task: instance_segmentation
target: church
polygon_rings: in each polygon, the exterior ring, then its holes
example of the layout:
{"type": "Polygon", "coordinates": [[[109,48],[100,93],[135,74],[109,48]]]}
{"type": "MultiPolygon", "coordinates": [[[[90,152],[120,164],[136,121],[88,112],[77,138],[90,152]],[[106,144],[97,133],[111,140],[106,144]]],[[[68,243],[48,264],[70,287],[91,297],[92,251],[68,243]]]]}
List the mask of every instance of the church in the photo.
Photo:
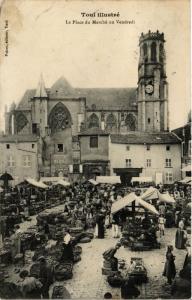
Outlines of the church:
{"type": "Polygon", "coordinates": [[[157,173],[162,173],[162,182],[169,178],[168,183],[180,178],[180,162],[181,152],[180,148],[181,140],[173,133],[169,132],[168,87],[166,72],[165,41],[163,33],[149,31],[146,35],[142,33],[139,40],[140,54],[138,65],[138,82],[136,88],[76,88],[63,77],[57,80],[51,87],[47,88],[42,76],[36,89],[28,89],[24,94],[18,105],[12,104],[9,110],[5,112],[5,134],[0,139],[0,151],[2,159],[0,167],[0,173],[7,171],[20,182],[27,177],[39,178],[53,176],[63,176],[72,181],[78,180],[83,177],[90,178],[100,175],[120,175],[123,182],[130,181],[132,176],[146,175],[145,171],[146,159],[150,168],[147,173],[153,172],[153,181],[157,173]],[[131,144],[143,146],[136,151],[143,154],[143,147],[154,148],[165,162],[165,166],[159,167],[151,166],[148,156],[143,157],[143,162],[135,156],[135,163],[131,164],[128,149],[131,144]],[[119,161],[118,151],[121,147],[123,161],[119,161]],[[153,144],[163,146],[162,151],[158,152],[159,147],[153,147],[153,144]],[[164,168],[169,168],[171,176],[166,175],[164,168]],[[173,167],[171,161],[176,160],[173,167]]]}

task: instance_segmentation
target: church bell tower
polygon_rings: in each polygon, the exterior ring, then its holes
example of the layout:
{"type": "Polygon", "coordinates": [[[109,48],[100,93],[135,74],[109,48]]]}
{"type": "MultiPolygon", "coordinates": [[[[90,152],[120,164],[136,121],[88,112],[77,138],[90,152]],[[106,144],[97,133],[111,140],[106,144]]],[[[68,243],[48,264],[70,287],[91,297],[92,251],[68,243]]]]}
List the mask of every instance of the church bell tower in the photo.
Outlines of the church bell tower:
{"type": "Polygon", "coordinates": [[[142,33],[139,40],[140,54],[138,69],[138,128],[140,131],[153,132],[168,131],[168,85],[166,80],[165,57],[164,43],[165,43],[164,37],[164,33],[154,32],[149,31],[146,35],[142,33]]]}

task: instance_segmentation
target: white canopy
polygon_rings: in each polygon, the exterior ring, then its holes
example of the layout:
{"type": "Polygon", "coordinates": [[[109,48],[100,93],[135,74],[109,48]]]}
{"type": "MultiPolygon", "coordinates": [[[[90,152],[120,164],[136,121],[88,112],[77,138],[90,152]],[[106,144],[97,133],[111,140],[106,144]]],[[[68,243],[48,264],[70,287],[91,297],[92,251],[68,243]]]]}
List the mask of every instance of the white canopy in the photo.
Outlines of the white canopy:
{"type": "Polygon", "coordinates": [[[0,187],[0,193],[4,191],[2,187],[0,187]]]}
{"type": "Polygon", "coordinates": [[[39,181],[39,182],[34,179],[30,178],[27,178],[26,181],[30,184],[36,187],[43,188],[43,189],[48,188],[48,186],[44,184],[45,183],[39,181]]]}
{"type": "Polygon", "coordinates": [[[99,183],[103,183],[114,184],[121,183],[120,176],[97,176],[96,178],[96,182],[99,183]]]}
{"type": "Polygon", "coordinates": [[[182,168],[181,170],[184,172],[190,172],[191,170],[191,165],[192,164],[188,165],[182,168]]]}
{"type": "Polygon", "coordinates": [[[185,183],[186,184],[191,182],[192,178],[190,177],[186,177],[178,182],[183,183],[185,183]]]}
{"type": "Polygon", "coordinates": [[[159,196],[159,200],[162,202],[168,203],[172,204],[176,202],[175,201],[173,197],[171,196],[170,195],[167,191],[167,193],[163,193],[163,194],[159,192],[158,191],[159,196]]]}
{"type": "Polygon", "coordinates": [[[98,185],[98,182],[93,179],[91,179],[89,180],[87,181],[91,183],[94,185],[98,185]]]}
{"type": "Polygon", "coordinates": [[[117,212],[123,208],[129,205],[134,201],[136,206],[141,206],[155,214],[159,214],[155,207],[152,205],[146,202],[142,199],[141,198],[136,196],[135,193],[131,193],[113,203],[112,205],[111,212],[113,214],[117,212]]]}
{"type": "Polygon", "coordinates": [[[57,182],[61,179],[63,179],[63,177],[41,177],[40,181],[43,182],[57,182]]]}
{"type": "Polygon", "coordinates": [[[163,194],[158,191],[158,189],[151,187],[149,187],[141,196],[141,198],[145,200],[149,200],[158,199],[160,201],[168,203],[175,203],[175,202],[174,198],[169,195],[169,193],[167,193],[163,194]]]}
{"type": "Polygon", "coordinates": [[[152,182],[152,180],[153,182],[152,177],[132,177],[131,182],[146,182],[144,183],[148,182],[152,182]]]}
{"type": "Polygon", "coordinates": [[[55,183],[53,184],[56,185],[61,185],[65,187],[70,186],[70,183],[68,181],[61,179],[60,179],[55,183]]]}

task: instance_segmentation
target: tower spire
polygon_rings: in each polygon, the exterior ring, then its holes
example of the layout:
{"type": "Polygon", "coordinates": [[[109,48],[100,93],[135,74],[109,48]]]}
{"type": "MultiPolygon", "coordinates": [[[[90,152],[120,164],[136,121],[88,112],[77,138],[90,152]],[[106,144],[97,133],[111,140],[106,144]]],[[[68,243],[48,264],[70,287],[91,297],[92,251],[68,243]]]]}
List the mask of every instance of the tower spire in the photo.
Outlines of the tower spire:
{"type": "Polygon", "coordinates": [[[42,73],[41,72],[40,78],[37,89],[36,88],[36,92],[34,98],[46,98],[48,97],[47,94],[45,87],[45,86],[42,73]]]}

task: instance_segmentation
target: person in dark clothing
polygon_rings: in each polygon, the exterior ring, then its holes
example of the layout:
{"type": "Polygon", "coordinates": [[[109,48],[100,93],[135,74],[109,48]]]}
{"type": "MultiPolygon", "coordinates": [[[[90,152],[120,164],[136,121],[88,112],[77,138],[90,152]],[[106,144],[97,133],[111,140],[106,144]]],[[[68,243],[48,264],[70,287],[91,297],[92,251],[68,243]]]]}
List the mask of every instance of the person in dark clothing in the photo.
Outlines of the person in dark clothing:
{"type": "Polygon", "coordinates": [[[53,273],[53,269],[48,264],[46,261],[45,257],[41,256],[38,260],[40,264],[40,266],[39,279],[42,284],[41,292],[44,299],[49,299],[49,288],[50,286],[53,282],[53,278],[54,274],[53,273]]]}
{"type": "Polygon", "coordinates": [[[36,234],[33,239],[31,243],[31,250],[34,251],[35,251],[37,247],[41,245],[41,241],[40,236],[39,234],[36,234]]]}
{"type": "Polygon", "coordinates": [[[97,218],[98,230],[98,237],[99,239],[103,239],[104,237],[104,230],[105,218],[103,214],[99,214],[97,218]]]}
{"type": "Polygon", "coordinates": [[[61,262],[72,262],[74,261],[74,257],[73,250],[71,242],[70,242],[67,244],[63,243],[62,246],[62,251],[61,262]]]}
{"type": "Polygon", "coordinates": [[[124,299],[128,299],[137,298],[140,294],[139,288],[135,287],[135,283],[133,278],[129,277],[127,280],[126,278],[122,284],[121,289],[121,298],[124,299]]]}
{"type": "Polygon", "coordinates": [[[172,280],[174,279],[176,274],[176,270],[174,261],[175,259],[175,255],[174,257],[172,253],[173,249],[173,246],[169,245],[171,246],[168,246],[166,254],[166,260],[163,273],[163,276],[167,277],[168,283],[168,284],[172,284],[172,280]]]}
{"type": "Polygon", "coordinates": [[[187,237],[185,231],[180,228],[178,228],[176,232],[175,241],[175,247],[178,249],[185,249],[185,244],[187,240],[187,237]]]}

